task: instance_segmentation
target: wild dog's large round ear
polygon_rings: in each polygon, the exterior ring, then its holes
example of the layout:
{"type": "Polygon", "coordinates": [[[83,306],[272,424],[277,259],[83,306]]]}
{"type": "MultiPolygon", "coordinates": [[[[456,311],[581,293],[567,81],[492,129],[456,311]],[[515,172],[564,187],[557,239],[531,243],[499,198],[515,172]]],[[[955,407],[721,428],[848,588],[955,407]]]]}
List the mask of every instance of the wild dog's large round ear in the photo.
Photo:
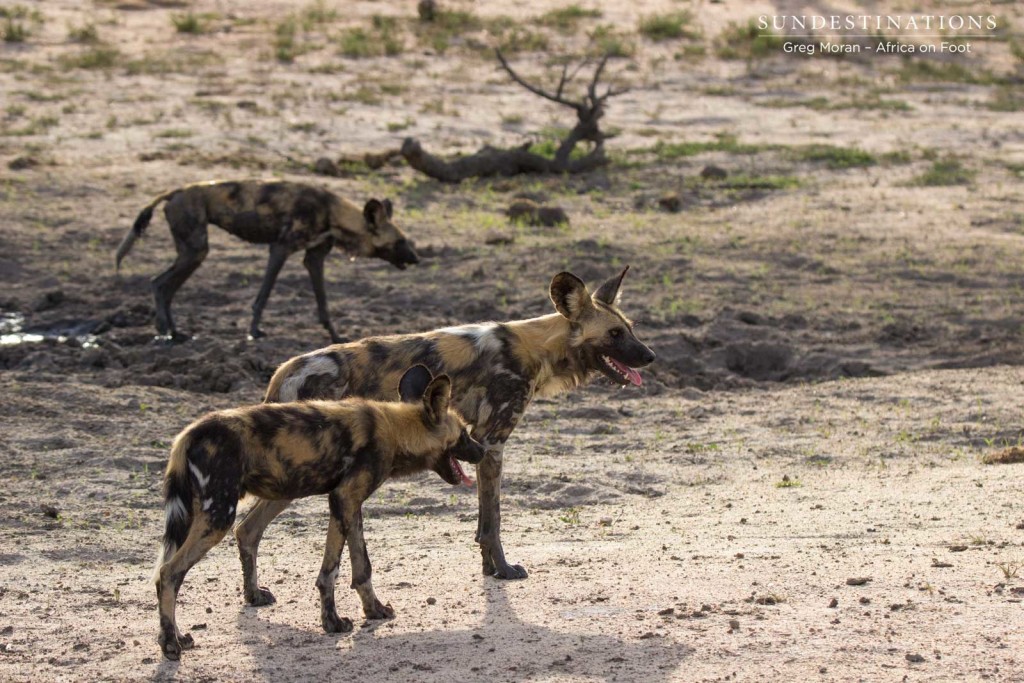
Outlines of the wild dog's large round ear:
{"type": "Polygon", "coordinates": [[[393,217],[393,205],[390,199],[383,199],[383,206],[386,212],[386,214],[389,219],[393,217]]]}
{"type": "Polygon", "coordinates": [[[570,320],[577,320],[591,303],[589,294],[585,284],[581,279],[569,272],[561,272],[552,279],[550,287],[550,297],[557,311],[564,317],[570,320]]]}
{"type": "Polygon", "coordinates": [[[367,226],[370,230],[375,232],[379,224],[379,217],[382,212],[387,213],[383,203],[376,199],[371,199],[365,204],[363,212],[364,218],[367,226]]]}
{"type": "Polygon", "coordinates": [[[425,393],[433,378],[431,373],[427,367],[421,364],[412,367],[405,372],[402,377],[399,384],[399,396],[402,401],[415,403],[423,398],[425,393]]]}
{"type": "Polygon", "coordinates": [[[594,299],[608,305],[612,306],[617,304],[621,294],[620,289],[622,281],[629,269],[629,264],[618,275],[611,278],[604,282],[596,291],[593,296],[594,299]]]}
{"type": "Polygon", "coordinates": [[[423,400],[428,416],[433,424],[439,424],[447,414],[449,407],[451,395],[451,382],[447,375],[440,375],[431,381],[423,395],[423,400]]]}

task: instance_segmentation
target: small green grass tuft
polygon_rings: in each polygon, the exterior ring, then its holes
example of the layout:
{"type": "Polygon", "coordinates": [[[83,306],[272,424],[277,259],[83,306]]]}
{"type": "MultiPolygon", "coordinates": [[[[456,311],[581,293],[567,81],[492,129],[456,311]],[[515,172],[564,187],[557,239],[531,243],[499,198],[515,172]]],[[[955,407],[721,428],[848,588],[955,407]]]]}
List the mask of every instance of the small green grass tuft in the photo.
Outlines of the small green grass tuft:
{"type": "Polygon", "coordinates": [[[933,82],[946,82],[987,84],[993,82],[992,74],[982,69],[972,70],[960,61],[941,62],[933,60],[919,59],[905,59],[896,74],[897,78],[904,83],[933,82]]]}
{"type": "Polygon", "coordinates": [[[746,24],[730,23],[716,39],[716,53],[723,59],[742,59],[751,60],[764,57],[780,51],[785,39],[767,30],[759,28],[755,20],[751,20],[746,24]]]}
{"type": "Polygon", "coordinates": [[[0,27],[0,35],[6,43],[20,43],[26,41],[33,33],[34,29],[41,27],[44,23],[43,15],[36,9],[30,9],[22,5],[15,5],[11,7],[0,7],[0,18],[4,19],[0,27]]]}
{"type": "Polygon", "coordinates": [[[101,43],[96,25],[92,23],[87,23],[80,26],[68,26],[68,40],[75,43],[93,45],[101,43]]]}
{"type": "Polygon", "coordinates": [[[200,15],[190,11],[183,13],[171,15],[171,21],[178,33],[197,35],[207,32],[207,24],[204,18],[200,15]]]}
{"type": "Polygon", "coordinates": [[[641,17],[638,27],[639,34],[653,41],[662,41],[686,38],[695,39],[701,36],[700,31],[692,28],[693,14],[689,11],[685,10],[661,15],[653,15],[641,17]]]}
{"type": "Polygon", "coordinates": [[[835,170],[871,166],[877,163],[875,157],[866,151],[856,148],[847,148],[821,144],[814,144],[796,148],[792,152],[793,157],[798,160],[816,163],[825,163],[828,168],[835,170]]]}
{"type": "Polygon", "coordinates": [[[404,50],[400,29],[397,18],[376,15],[372,18],[371,29],[357,28],[352,28],[342,32],[340,39],[340,52],[343,56],[351,58],[362,58],[382,56],[393,56],[401,54],[404,50]]]}
{"type": "Polygon", "coordinates": [[[574,31],[582,20],[600,18],[602,14],[601,10],[584,8],[577,4],[572,4],[567,6],[549,11],[539,17],[538,22],[542,25],[556,28],[562,31],[574,31]]]}
{"type": "Polygon", "coordinates": [[[958,159],[948,157],[933,162],[931,167],[921,175],[914,179],[911,184],[917,186],[950,186],[971,184],[974,180],[976,172],[964,166],[958,159]]]}
{"type": "Polygon", "coordinates": [[[740,143],[735,135],[728,134],[718,134],[715,141],[692,141],[676,143],[667,143],[661,140],[650,149],[658,159],[667,160],[698,155],[707,152],[717,151],[735,154],[754,154],[771,148],[771,146],[740,143]]]}
{"type": "Polygon", "coordinates": [[[792,488],[801,487],[802,485],[801,480],[794,478],[790,478],[789,475],[784,475],[781,481],[775,483],[775,488],[792,488]]]}
{"type": "Polygon", "coordinates": [[[98,45],[73,55],[64,55],[59,58],[59,62],[63,68],[92,69],[109,69],[118,65],[122,59],[120,51],[114,47],[103,45],[98,45]]]}
{"type": "Polygon", "coordinates": [[[627,35],[611,25],[599,25],[589,35],[591,42],[590,55],[601,56],[607,55],[614,58],[630,58],[636,53],[636,47],[634,41],[627,35]]]}

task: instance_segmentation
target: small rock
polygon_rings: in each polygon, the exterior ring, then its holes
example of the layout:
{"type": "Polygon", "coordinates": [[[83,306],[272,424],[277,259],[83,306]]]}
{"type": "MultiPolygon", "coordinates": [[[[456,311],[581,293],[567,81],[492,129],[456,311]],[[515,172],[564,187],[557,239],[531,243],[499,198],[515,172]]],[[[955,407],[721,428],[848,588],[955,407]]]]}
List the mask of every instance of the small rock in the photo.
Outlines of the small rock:
{"type": "Polygon", "coordinates": [[[838,607],[838,599],[836,598],[832,598],[828,606],[830,608],[834,609],[838,607]]]}
{"type": "Polygon", "coordinates": [[[207,624],[205,623],[199,623],[199,624],[192,625],[191,630],[203,630],[207,629],[207,624]]]}
{"type": "Polygon", "coordinates": [[[491,233],[484,238],[484,243],[488,245],[496,245],[501,246],[514,244],[515,236],[501,233],[491,233]]]}
{"type": "Polygon", "coordinates": [[[953,545],[948,548],[950,552],[962,552],[967,550],[967,545],[953,545]]]}
{"type": "Polygon", "coordinates": [[[700,174],[703,179],[708,180],[723,180],[728,177],[728,173],[724,168],[709,164],[702,169],[700,174]]]}
{"type": "Polygon", "coordinates": [[[599,525],[605,527],[610,527],[613,523],[613,519],[610,517],[604,517],[599,520],[599,525]]]}
{"type": "Polygon", "coordinates": [[[851,586],[862,586],[868,584],[872,579],[869,577],[853,577],[846,580],[846,585],[851,586]]]}
{"type": "Polygon", "coordinates": [[[666,616],[671,615],[675,612],[673,607],[669,607],[664,609],[663,609],[658,612],[658,615],[666,616]]]}
{"type": "Polygon", "coordinates": [[[321,157],[316,160],[313,166],[313,172],[319,175],[337,177],[341,175],[338,165],[332,160],[326,157],[321,157]]]}
{"type": "Polygon", "coordinates": [[[0,628],[0,635],[4,636],[11,635],[14,631],[14,627],[10,625],[0,628]]]}
{"type": "Polygon", "coordinates": [[[436,598],[432,597],[428,597],[425,602],[429,605],[435,605],[437,601],[436,598]]]}
{"type": "Polygon", "coordinates": [[[48,517],[52,519],[57,519],[59,515],[59,511],[57,507],[51,505],[45,504],[41,504],[40,508],[44,516],[48,517]]]}
{"type": "Polygon", "coordinates": [[[207,607],[205,611],[206,611],[207,614],[211,614],[213,610],[212,609],[211,607],[207,607]]]}
{"type": "Polygon", "coordinates": [[[424,22],[431,22],[435,20],[437,8],[436,0],[419,0],[417,6],[417,10],[420,20],[424,22]]]}
{"type": "Polygon", "coordinates": [[[906,661],[913,663],[921,663],[927,660],[921,655],[916,653],[908,653],[905,657],[906,661]]]}
{"type": "Polygon", "coordinates": [[[869,604],[871,603],[871,599],[865,596],[859,598],[859,603],[865,605],[869,604]]]}
{"type": "Polygon", "coordinates": [[[40,165],[40,161],[36,158],[31,156],[19,156],[7,163],[10,170],[22,170],[32,168],[40,165]]]}
{"type": "Polygon", "coordinates": [[[61,290],[54,290],[45,293],[33,302],[32,307],[32,311],[41,312],[54,308],[64,302],[65,298],[65,293],[61,290]]]}
{"type": "Polygon", "coordinates": [[[952,563],[941,561],[936,558],[932,558],[932,562],[931,566],[934,568],[949,568],[954,567],[952,563]]]}
{"type": "Polygon", "coordinates": [[[660,208],[667,212],[675,213],[682,210],[682,201],[677,193],[667,193],[659,198],[657,201],[660,208]]]}
{"type": "Polygon", "coordinates": [[[730,632],[732,632],[740,630],[740,622],[736,619],[730,619],[729,622],[730,632]]]}

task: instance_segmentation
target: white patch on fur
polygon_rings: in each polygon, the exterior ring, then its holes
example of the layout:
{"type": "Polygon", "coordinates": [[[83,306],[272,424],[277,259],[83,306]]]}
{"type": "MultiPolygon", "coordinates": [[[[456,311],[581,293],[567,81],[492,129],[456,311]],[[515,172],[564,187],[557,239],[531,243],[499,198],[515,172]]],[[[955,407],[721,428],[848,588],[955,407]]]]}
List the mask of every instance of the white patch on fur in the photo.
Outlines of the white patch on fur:
{"type": "Polygon", "coordinates": [[[165,527],[170,526],[173,520],[179,520],[187,517],[187,511],[183,501],[177,497],[167,501],[165,505],[165,527]]]}
{"type": "Polygon", "coordinates": [[[473,324],[439,329],[437,332],[445,333],[460,336],[469,339],[478,347],[481,352],[496,352],[501,350],[501,342],[495,334],[497,327],[496,323],[487,323],[485,324],[473,324]]]}
{"type": "Polygon", "coordinates": [[[208,511],[212,505],[213,501],[212,497],[204,500],[203,501],[202,506],[202,510],[204,511],[208,511]]]}
{"type": "Polygon", "coordinates": [[[229,515],[233,514],[235,510],[235,505],[234,507],[233,505],[229,507],[228,512],[229,515]]]}
{"type": "Polygon", "coordinates": [[[193,463],[189,462],[189,468],[191,472],[195,478],[201,489],[205,489],[210,479],[209,475],[204,476],[198,468],[193,463]]]}
{"type": "Polygon", "coordinates": [[[282,382],[278,398],[279,402],[289,402],[296,401],[299,390],[309,377],[324,374],[337,378],[339,374],[339,368],[337,364],[332,358],[322,355],[314,355],[308,357],[303,363],[301,369],[296,373],[290,376],[282,382]]]}

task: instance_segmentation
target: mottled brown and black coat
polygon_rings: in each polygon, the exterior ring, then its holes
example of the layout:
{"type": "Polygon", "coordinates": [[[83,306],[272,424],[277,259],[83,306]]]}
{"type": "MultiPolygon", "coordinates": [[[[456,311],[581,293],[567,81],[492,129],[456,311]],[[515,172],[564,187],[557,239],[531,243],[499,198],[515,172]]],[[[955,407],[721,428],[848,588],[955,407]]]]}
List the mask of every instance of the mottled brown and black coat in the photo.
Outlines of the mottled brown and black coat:
{"type": "Polygon", "coordinates": [[[144,208],[126,234],[116,253],[117,268],[149,224],[156,206],[166,201],[165,214],[175,243],[177,258],[171,266],[153,280],[157,332],[175,341],[187,340],[189,336],[177,330],[170,311],[171,302],[176,292],[201,264],[208,253],[207,225],[211,223],[248,242],[269,245],[269,259],[263,282],[254,303],[250,334],[254,338],[264,336],[259,327],[261,316],[277,277],[287,258],[296,251],[305,250],[304,264],[309,274],[316,300],[319,320],[335,342],[342,341],[329,319],[323,276],[324,259],[335,244],[352,255],[381,258],[400,268],[419,262],[418,256],[402,231],[392,223],[392,202],[370,199],[361,210],[350,201],[319,187],[292,182],[247,180],[243,181],[217,181],[190,185],[161,194],[144,208]]]}
{"type": "MultiPolygon", "coordinates": [[[[175,622],[176,595],[188,570],[223,538],[234,522],[240,497],[248,494],[275,501],[327,494],[331,514],[322,568],[316,583],[320,593],[322,626],[327,632],[350,631],[352,622],[336,613],[334,591],[342,549],[348,541],[352,567],[352,587],[359,593],[367,619],[390,618],[395,612],[376,598],[371,581],[371,568],[363,537],[362,504],[387,478],[432,469],[453,486],[467,480],[457,460],[476,463],[485,455],[482,446],[470,437],[465,422],[450,409],[451,383],[446,376],[433,377],[424,366],[415,366],[404,374],[397,388],[403,403],[357,399],[259,405],[211,413],[197,420],[177,437],[172,447],[164,482],[165,530],[156,579],[162,653],[176,660],[182,649],[193,645],[191,636],[182,635],[175,622]]],[[[242,564],[248,602],[267,605],[275,598],[257,584],[254,559],[242,564]]]]}
{"type": "MultiPolygon", "coordinates": [[[[591,294],[582,281],[570,273],[558,273],[551,282],[550,294],[556,313],[529,320],[450,327],[425,333],[370,338],[348,344],[334,345],[284,362],[272,378],[265,399],[269,402],[352,396],[377,397],[393,393],[404,367],[418,363],[452,378],[453,404],[473,427],[473,436],[486,446],[487,454],[477,469],[480,507],[476,539],[481,546],[483,573],[501,578],[526,578],[523,567],[507,563],[500,538],[500,480],[504,445],[534,397],[558,394],[584,383],[596,370],[619,384],[641,382],[635,369],[653,362],[655,354],[635,337],[632,324],[616,306],[626,268],[591,294]]],[[[287,505],[286,501],[260,501],[235,530],[243,560],[255,557],[264,529],[287,505]]]]}

